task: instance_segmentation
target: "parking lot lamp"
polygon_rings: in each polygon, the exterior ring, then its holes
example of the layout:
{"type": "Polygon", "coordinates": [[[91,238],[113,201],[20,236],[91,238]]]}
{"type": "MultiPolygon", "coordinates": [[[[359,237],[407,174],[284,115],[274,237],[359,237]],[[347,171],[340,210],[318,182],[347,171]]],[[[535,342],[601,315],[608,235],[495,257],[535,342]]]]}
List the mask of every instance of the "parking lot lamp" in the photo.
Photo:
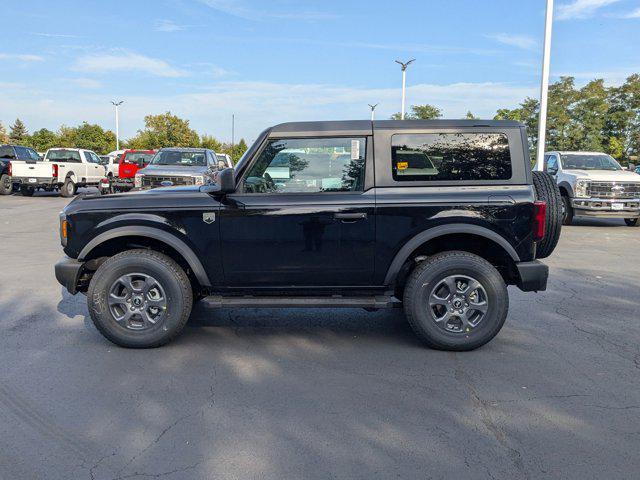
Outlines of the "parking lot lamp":
{"type": "Polygon", "coordinates": [[[536,159],[536,170],[541,171],[545,168],[543,159],[545,150],[547,116],[548,92],[550,69],[550,56],[552,32],[553,12],[553,0],[546,0],[545,32],[544,37],[543,56],[540,93],[540,105],[537,152],[536,159]]]}
{"type": "Polygon", "coordinates": [[[401,116],[401,120],[404,120],[405,116],[405,102],[406,80],[406,69],[411,63],[415,61],[415,59],[412,59],[406,62],[402,62],[398,60],[394,61],[401,66],[402,74],[402,93],[401,116]]]}
{"type": "Polygon", "coordinates": [[[122,101],[117,102],[115,101],[111,101],[115,108],[115,117],[116,139],[116,150],[119,150],[119,106],[124,102],[122,101]]]}
{"type": "Polygon", "coordinates": [[[376,108],[378,104],[373,104],[375,105],[369,104],[368,104],[371,110],[371,121],[374,121],[375,115],[375,108],[376,108]]]}

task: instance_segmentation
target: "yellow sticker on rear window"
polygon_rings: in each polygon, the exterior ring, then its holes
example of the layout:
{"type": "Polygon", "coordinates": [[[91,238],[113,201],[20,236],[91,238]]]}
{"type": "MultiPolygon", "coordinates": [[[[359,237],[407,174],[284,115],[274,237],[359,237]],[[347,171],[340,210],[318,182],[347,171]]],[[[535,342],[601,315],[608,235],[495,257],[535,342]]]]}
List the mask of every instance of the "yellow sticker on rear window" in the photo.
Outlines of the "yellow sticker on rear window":
{"type": "Polygon", "coordinates": [[[397,164],[396,165],[398,170],[404,170],[408,168],[408,162],[397,162],[397,164]]]}

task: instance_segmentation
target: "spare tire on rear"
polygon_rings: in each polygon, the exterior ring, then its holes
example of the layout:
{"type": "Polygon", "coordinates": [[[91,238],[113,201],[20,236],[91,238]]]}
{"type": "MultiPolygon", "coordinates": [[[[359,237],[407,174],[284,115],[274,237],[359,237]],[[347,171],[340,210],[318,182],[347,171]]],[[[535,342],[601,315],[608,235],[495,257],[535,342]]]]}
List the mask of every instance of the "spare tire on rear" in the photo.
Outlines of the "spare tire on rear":
{"type": "Polygon", "coordinates": [[[532,171],[533,183],[537,200],[546,202],[546,223],[545,236],[537,245],[536,254],[536,258],[545,258],[551,255],[557,244],[560,236],[563,218],[562,209],[562,199],[560,191],[553,177],[546,172],[536,171],[532,171]]]}

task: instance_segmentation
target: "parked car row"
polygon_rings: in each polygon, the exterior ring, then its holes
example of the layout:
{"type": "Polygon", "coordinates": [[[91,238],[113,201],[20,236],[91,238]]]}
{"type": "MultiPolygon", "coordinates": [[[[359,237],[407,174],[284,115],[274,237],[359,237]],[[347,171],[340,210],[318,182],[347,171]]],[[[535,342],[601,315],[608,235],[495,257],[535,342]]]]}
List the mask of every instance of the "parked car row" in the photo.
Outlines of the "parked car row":
{"type": "Polygon", "coordinates": [[[166,148],[158,150],[138,150],[130,149],[113,151],[106,155],[99,156],[91,150],[75,148],[51,148],[41,156],[33,149],[24,146],[8,145],[0,145],[0,194],[7,195],[18,189],[25,196],[32,196],[36,190],[57,191],[63,196],[68,197],[75,195],[79,187],[96,186],[104,193],[124,192],[134,189],[145,189],[177,185],[202,185],[209,182],[213,173],[219,169],[232,167],[233,163],[228,155],[215,153],[211,150],[198,148],[166,148]]]}

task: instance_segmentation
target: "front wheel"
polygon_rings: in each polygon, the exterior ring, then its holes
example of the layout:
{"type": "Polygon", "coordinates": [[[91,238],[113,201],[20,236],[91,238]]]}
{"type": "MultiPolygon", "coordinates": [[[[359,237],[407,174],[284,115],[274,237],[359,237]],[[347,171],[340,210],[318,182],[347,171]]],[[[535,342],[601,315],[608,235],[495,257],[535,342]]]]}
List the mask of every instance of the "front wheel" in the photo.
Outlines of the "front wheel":
{"type": "Polygon", "coordinates": [[[89,312],[95,326],[108,340],[122,347],[135,348],[151,348],[166,344],[179,334],[188,320],[192,308],[193,296],[189,280],[183,269],[171,258],[163,254],[149,250],[128,250],[110,258],[101,265],[93,276],[87,293],[89,312]]]}
{"type": "Polygon", "coordinates": [[[453,251],[434,255],[417,266],[411,274],[406,285],[403,302],[407,318],[414,331],[427,345],[433,348],[452,351],[465,351],[475,349],[485,344],[495,337],[504,324],[508,310],[508,295],[506,286],[500,273],[489,263],[481,257],[467,252],[453,251]]]}
{"type": "Polygon", "coordinates": [[[640,224],[638,220],[638,218],[625,218],[624,220],[627,226],[634,227],[638,226],[640,224]]]}
{"type": "Polygon", "coordinates": [[[569,197],[565,195],[562,196],[563,206],[563,225],[571,225],[573,220],[574,215],[574,211],[569,197]]]}
{"type": "Polygon", "coordinates": [[[10,195],[13,191],[13,186],[12,181],[10,176],[6,174],[2,174],[0,177],[0,195],[10,195]]]}

